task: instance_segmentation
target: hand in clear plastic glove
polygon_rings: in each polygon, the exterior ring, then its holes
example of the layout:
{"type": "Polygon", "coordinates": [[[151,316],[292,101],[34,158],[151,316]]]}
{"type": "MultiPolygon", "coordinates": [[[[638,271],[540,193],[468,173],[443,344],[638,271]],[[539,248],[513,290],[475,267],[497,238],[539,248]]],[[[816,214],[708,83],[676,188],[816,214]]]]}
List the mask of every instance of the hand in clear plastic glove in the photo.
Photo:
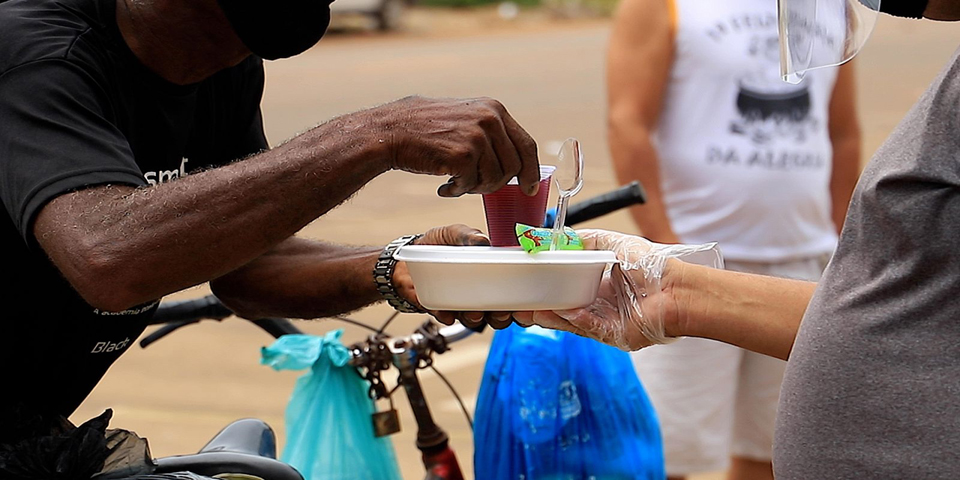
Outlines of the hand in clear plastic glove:
{"type": "Polygon", "coordinates": [[[680,260],[722,268],[722,257],[715,243],[700,245],[669,245],[655,243],[641,237],[603,230],[580,230],[579,234],[588,250],[612,250],[620,261],[604,273],[597,298],[592,305],[578,309],[559,311],[518,312],[513,315],[518,324],[529,326],[535,324],[547,328],[567,331],[603,342],[624,350],[636,350],[654,344],[668,343],[674,339],[667,332],[675,332],[681,310],[673,293],[681,268],[680,260]]]}

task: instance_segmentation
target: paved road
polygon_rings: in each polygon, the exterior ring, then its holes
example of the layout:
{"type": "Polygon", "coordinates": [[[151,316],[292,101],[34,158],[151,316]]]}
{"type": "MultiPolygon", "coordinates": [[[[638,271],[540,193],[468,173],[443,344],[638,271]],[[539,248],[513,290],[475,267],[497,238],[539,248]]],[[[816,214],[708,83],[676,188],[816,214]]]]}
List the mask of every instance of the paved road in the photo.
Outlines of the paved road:
{"type": "MultiPolygon", "coordinates": [[[[419,32],[386,36],[338,36],[325,39],[319,47],[295,59],[270,63],[263,107],[269,140],[275,144],[327,118],[412,94],[435,96],[490,96],[500,99],[540,143],[545,161],[556,150],[555,142],[574,135],[582,141],[586,157],[586,183],[581,196],[598,193],[614,186],[604,132],[603,58],[610,27],[604,22],[590,21],[524,27],[513,32],[499,27],[493,33],[474,30],[433,34],[419,32]]],[[[283,407],[297,374],[274,372],[258,365],[259,347],[270,341],[262,332],[236,319],[219,324],[196,326],[147,350],[135,349],[120,361],[74,417],[78,422],[112,406],[115,410],[114,425],[132,429],[149,438],[154,454],[160,456],[196,450],[223,425],[236,418],[253,416],[265,419],[283,433],[283,407]]],[[[866,153],[874,150],[924,88],[956,46],[956,26],[885,21],[859,61],[866,153]]],[[[483,218],[479,198],[438,199],[433,192],[444,180],[397,173],[380,177],[343,206],[306,228],[304,236],[360,244],[383,244],[401,234],[419,232],[436,225],[461,222],[482,226],[483,218]]],[[[472,408],[490,335],[465,341],[437,362],[472,408]]],[[[437,378],[428,374],[423,377],[440,424],[449,429],[465,469],[471,470],[471,435],[454,401],[437,378]]],[[[400,400],[403,424],[408,428],[394,438],[405,478],[417,478],[421,473],[407,406],[400,400]]],[[[591,223],[595,226],[633,231],[627,215],[619,213],[591,223]]],[[[389,315],[387,308],[379,306],[358,312],[354,317],[375,323],[389,315]]],[[[391,329],[395,332],[410,331],[421,319],[415,316],[402,316],[391,329]]],[[[325,321],[304,323],[306,329],[317,334],[339,325],[325,321]]],[[[190,298],[205,293],[203,286],[177,295],[190,298]]],[[[362,333],[348,328],[347,339],[359,339],[362,333]]]]}

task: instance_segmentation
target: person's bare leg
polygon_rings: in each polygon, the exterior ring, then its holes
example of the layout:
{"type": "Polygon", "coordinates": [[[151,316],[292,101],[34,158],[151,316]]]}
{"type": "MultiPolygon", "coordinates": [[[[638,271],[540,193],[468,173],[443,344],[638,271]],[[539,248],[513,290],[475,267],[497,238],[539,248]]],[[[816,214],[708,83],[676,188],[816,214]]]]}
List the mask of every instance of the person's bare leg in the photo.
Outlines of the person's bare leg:
{"type": "Polygon", "coordinates": [[[727,475],[727,480],[774,480],[772,467],[772,463],[768,461],[761,461],[753,460],[741,457],[732,457],[731,466],[727,475]]]}

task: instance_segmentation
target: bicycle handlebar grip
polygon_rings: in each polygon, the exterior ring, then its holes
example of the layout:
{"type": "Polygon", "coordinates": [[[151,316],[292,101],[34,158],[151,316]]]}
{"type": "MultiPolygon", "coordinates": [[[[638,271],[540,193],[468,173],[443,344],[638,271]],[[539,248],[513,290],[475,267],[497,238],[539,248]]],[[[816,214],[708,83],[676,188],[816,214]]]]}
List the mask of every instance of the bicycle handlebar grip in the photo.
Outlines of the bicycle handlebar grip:
{"type": "MultiPolygon", "coordinates": [[[[646,200],[645,191],[637,180],[629,184],[607,193],[594,197],[573,205],[568,209],[565,225],[570,226],[597,218],[620,209],[637,204],[643,204],[646,200]]],[[[556,212],[552,210],[546,214],[545,227],[552,227],[556,217],[556,212]]]]}
{"type": "Polygon", "coordinates": [[[166,302],[161,304],[158,308],[150,322],[152,324],[158,324],[176,322],[194,322],[204,319],[215,319],[219,320],[228,317],[234,313],[225,306],[213,295],[209,295],[201,298],[189,300],[166,302]]]}

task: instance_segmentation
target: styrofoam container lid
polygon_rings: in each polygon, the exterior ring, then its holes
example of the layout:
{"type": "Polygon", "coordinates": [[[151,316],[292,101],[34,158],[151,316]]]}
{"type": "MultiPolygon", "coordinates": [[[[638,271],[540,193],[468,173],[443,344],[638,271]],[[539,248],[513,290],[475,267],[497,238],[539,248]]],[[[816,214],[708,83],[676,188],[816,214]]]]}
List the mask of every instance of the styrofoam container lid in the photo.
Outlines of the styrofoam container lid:
{"type": "Polygon", "coordinates": [[[397,260],[413,263],[487,264],[570,265],[608,264],[618,262],[615,253],[611,251],[601,250],[574,250],[544,251],[531,254],[518,247],[447,246],[427,245],[407,245],[398,250],[394,256],[397,260]]]}

